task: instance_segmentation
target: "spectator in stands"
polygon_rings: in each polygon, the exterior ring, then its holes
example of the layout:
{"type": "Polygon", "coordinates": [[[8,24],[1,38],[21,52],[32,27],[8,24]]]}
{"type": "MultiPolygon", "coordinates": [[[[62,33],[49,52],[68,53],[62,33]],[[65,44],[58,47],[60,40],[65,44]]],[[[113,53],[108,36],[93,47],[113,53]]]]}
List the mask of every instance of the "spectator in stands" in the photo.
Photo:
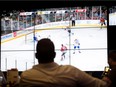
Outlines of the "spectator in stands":
{"type": "Polygon", "coordinates": [[[110,70],[103,78],[103,80],[108,81],[106,82],[110,83],[110,86],[108,87],[116,87],[116,51],[112,51],[112,53],[111,51],[108,57],[108,62],[110,69],[110,70]]]}
{"type": "Polygon", "coordinates": [[[22,72],[21,76],[20,85],[22,87],[78,87],[76,86],[81,87],[79,86],[86,87],[107,87],[107,83],[104,81],[97,78],[95,78],[84,72],[73,66],[69,65],[58,65],[58,64],[54,62],[55,54],[56,56],[54,44],[51,40],[47,38],[42,38],[44,39],[39,40],[37,44],[36,51],[37,53],[35,54],[37,59],[39,63],[39,64],[32,66],[34,67],[30,69],[23,72],[22,72]]]}

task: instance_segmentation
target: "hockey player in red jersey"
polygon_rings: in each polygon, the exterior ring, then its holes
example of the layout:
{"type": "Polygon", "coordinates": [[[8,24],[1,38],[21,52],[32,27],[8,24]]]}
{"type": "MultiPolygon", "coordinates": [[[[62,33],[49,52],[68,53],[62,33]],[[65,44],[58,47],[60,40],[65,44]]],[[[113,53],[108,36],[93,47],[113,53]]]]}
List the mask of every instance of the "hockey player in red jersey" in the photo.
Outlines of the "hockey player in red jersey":
{"type": "Polygon", "coordinates": [[[64,58],[65,60],[65,55],[67,51],[67,47],[62,44],[61,45],[61,53],[62,51],[61,58],[61,62],[64,58]]]}
{"type": "Polygon", "coordinates": [[[101,30],[104,23],[105,26],[106,25],[105,22],[105,20],[102,16],[100,20],[101,26],[101,30]]]}

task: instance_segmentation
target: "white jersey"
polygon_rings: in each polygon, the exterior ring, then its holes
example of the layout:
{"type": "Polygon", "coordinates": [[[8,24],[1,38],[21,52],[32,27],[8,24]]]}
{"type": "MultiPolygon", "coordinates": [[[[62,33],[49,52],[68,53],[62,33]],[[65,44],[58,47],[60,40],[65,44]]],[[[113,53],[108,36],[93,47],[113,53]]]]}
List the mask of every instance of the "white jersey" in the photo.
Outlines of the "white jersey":
{"type": "Polygon", "coordinates": [[[72,21],[76,20],[76,17],[72,15],[71,19],[72,21]]]}
{"type": "Polygon", "coordinates": [[[75,20],[75,17],[72,17],[72,20],[75,20]]]}
{"type": "Polygon", "coordinates": [[[77,39],[74,40],[74,45],[78,45],[79,44],[79,40],[77,39]]]}

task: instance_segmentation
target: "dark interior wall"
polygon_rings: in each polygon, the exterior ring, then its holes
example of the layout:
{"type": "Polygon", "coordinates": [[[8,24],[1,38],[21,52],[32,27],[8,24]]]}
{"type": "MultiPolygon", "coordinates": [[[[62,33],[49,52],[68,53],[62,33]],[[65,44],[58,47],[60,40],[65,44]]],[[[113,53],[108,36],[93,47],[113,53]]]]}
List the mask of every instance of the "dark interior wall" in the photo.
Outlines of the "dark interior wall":
{"type": "Polygon", "coordinates": [[[116,26],[108,26],[108,48],[109,52],[111,50],[116,50],[116,26]]]}

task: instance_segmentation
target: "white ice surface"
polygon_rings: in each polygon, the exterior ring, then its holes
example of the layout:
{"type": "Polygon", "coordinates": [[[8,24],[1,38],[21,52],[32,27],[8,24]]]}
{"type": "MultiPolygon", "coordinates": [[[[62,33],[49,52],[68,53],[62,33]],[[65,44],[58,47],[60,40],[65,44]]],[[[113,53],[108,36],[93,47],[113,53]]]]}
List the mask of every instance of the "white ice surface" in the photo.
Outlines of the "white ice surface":
{"type": "MultiPolygon", "coordinates": [[[[55,63],[56,62],[59,64],[69,64],[74,66],[84,71],[103,71],[105,66],[107,66],[107,29],[105,28],[102,29],[98,28],[79,28],[77,29],[73,29],[71,30],[73,34],[69,37],[69,32],[68,34],[67,30],[62,29],[50,30],[51,31],[46,30],[37,32],[38,33],[36,34],[41,36],[37,38],[40,39],[46,37],[50,38],[53,42],[54,42],[57,55],[56,53],[55,63]],[[60,47],[61,49],[61,44],[63,44],[67,46],[69,50],[68,50],[66,54],[66,58],[62,61],[60,60],[61,58],[61,54],[60,47]],[[74,50],[73,49],[73,45],[74,39],[78,39],[80,43],[80,49],[81,53],[77,52],[79,51],[77,49],[76,52],[77,53],[73,54],[74,50]]],[[[18,68],[19,71],[23,71],[32,67],[33,65],[38,63],[35,57],[35,52],[36,42],[31,41],[27,43],[25,43],[25,36],[18,38],[11,41],[6,42],[2,44],[1,45],[1,70],[5,71],[5,70],[13,68],[18,68]]],[[[33,40],[33,37],[29,37],[32,38],[33,40]]]]}

